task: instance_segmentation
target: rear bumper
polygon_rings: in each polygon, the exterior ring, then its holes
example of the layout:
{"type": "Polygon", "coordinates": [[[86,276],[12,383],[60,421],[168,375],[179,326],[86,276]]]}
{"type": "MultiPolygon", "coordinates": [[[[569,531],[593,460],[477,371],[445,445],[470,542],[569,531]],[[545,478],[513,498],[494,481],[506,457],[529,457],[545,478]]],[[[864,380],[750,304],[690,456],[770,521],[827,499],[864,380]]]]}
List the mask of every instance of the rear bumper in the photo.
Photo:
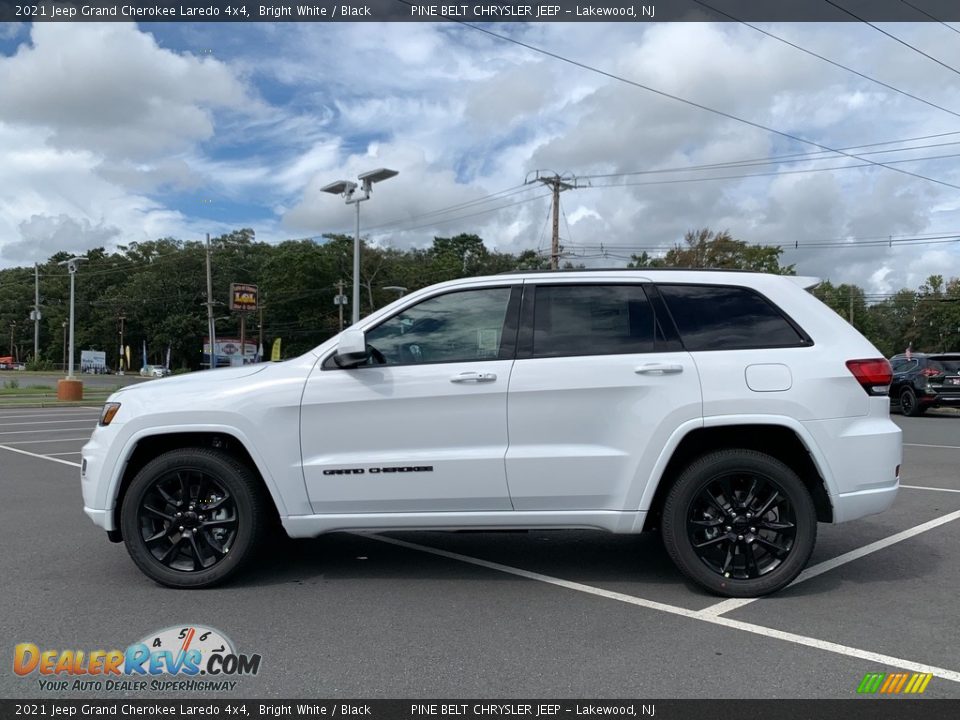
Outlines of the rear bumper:
{"type": "Polygon", "coordinates": [[[899,427],[891,421],[884,407],[882,416],[867,416],[803,422],[803,424],[821,451],[820,456],[827,465],[821,469],[827,484],[833,509],[833,523],[844,522],[884,511],[894,502],[899,485],[899,467],[902,461],[902,433],[899,427]]]}

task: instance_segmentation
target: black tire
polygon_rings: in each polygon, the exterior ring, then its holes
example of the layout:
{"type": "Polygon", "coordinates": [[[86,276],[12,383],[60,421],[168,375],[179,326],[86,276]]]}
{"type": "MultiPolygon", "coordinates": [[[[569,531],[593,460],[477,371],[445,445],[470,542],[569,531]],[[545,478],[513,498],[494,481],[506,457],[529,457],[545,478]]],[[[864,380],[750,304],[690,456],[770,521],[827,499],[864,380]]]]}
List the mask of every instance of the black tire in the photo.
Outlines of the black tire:
{"type": "Polygon", "coordinates": [[[135,477],[124,496],[120,521],[125,544],[133,561],[148,577],[165,586],[184,589],[209,587],[223,582],[245,564],[258,546],[268,520],[266,496],[260,481],[248,467],[225,453],[205,448],[185,448],[169,451],[149,462],[135,477]]]}
{"type": "Polygon", "coordinates": [[[728,597],[754,597],[773,593],[790,583],[806,566],[815,544],[817,527],[816,511],[808,489],[790,468],[775,458],[752,450],[735,449],[714,452],[697,459],[683,471],[669,492],[664,505],[661,530],[665,546],[672,560],[687,577],[713,593],[728,597]]]}
{"type": "Polygon", "coordinates": [[[899,400],[901,412],[904,416],[912,417],[916,417],[923,414],[924,410],[920,405],[913,389],[909,387],[906,387],[901,391],[899,400]]]}

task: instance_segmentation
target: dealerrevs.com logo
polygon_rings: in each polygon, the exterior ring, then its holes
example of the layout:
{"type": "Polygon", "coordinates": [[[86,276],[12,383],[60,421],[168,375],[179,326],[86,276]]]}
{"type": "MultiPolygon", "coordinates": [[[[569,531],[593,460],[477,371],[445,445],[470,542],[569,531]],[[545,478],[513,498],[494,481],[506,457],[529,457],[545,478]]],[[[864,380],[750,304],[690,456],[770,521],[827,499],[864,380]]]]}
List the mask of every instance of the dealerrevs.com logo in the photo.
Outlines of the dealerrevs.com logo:
{"type": "Polygon", "coordinates": [[[15,674],[22,677],[37,676],[40,691],[113,691],[117,692],[142,691],[230,691],[236,688],[238,676],[256,675],[260,670],[261,654],[238,654],[231,641],[222,633],[215,629],[198,625],[170,626],[120,650],[42,649],[32,642],[19,643],[15,646],[13,668],[15,674]]]}

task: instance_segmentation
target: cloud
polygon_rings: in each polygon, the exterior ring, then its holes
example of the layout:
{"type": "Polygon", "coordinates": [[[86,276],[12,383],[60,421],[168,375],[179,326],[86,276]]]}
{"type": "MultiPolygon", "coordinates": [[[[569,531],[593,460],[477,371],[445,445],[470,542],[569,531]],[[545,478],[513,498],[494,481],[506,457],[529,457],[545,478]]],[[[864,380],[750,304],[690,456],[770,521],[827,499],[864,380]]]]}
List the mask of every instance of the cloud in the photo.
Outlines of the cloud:
{"type": "Polygon", "coordinates": [[[82,253],[91,248],[106,245],[121,234],[120,228],[102,223],[94,225],[84,218],[78,219],[63,214],[56,216],[34,215],[18,225],[22,239],[6,245],[3,250],[6,257],[13,260],[40,261],[60,251],[75,253],[82,253]]]}

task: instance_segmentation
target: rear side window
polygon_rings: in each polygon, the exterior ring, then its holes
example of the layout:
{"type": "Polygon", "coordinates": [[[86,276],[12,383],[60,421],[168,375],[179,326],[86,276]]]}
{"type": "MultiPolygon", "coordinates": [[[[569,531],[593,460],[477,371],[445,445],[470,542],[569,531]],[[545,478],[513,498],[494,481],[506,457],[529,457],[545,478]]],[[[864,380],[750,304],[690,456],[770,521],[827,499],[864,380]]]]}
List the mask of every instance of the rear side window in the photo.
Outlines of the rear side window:
{"type": "Polygon", "coordinates": [[[643,353],[654,351],[655,327],[654,312],[641,285],[566,285],[550,286],[538,285],[536,289],[533,329],[533,357],[548,357],[643,353]]]}
{"type": "Polygon", "coordinates": [[[960,357],[954,357],[942,357],[930,358],[928,362],[928,367],[937,371],[943,374],[956,374],[960,373],[960,357]]]}
{"type": "Polygon", "coordinates": [[[804,346],[812,344],[793,323],[775,306],[760,294],[748,288],[724,286],[665,284],[658,287],[677,326],[684,345],[688,351],[699,351],[804,346]]]}

